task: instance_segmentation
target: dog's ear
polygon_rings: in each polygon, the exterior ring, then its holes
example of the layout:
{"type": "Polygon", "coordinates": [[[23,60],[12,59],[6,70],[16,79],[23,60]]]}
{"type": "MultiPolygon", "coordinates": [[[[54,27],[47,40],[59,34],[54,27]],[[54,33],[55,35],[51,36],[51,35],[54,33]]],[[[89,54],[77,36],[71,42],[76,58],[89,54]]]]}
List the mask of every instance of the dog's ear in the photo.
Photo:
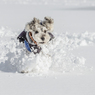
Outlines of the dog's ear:
{"type": "Polygon", "coordinates": [[[50,19],[49,23],[50,22],[52,25],[54,23],[54,19],[50,19]]]}
{"type": "Polygon", "coordinates": [[[52,18],[47,16],[43,18],[46,20],[51,20],[52,18]]]}
{"type": "Polygon", "coordinates": [[[33,21],[35,22],[33,23],[40,23],[39,19],[38,19],[34,17],[33,21]]]}
{"type": "Polygon", "coordinates": [[[49,17],[44,17],[45,20],[48,20],[49,17]]]}
{"type": "Polygon", "coordinates": [[[38,19],[34,17],[33,19],[36,23],[37,20],[38,19]]]}
{"type": "Polygon", "coordinates": [[[50,17],[44,17],[44,18],[48,23],[53,24],[54,22],[54,20],[50,17]]]}

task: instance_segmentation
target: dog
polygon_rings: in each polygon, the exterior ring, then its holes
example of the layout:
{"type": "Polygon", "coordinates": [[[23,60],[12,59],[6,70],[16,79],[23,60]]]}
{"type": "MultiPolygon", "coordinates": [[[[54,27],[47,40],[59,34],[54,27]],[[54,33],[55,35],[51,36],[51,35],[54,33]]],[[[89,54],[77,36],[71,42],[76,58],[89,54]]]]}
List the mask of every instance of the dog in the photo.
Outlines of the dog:
{"type": "Polygon", "coordinates": [[[26,45],[25,44],[26,48],[28,45],[28,49],[27,50],[31,52],[31,48],[32,50],[32,51],[34,54],[39,53],[40,53],[41,49],[42,49],[41,46],[42,44],[46,44],[53,39],[54,39],[54,37],[51,33],[53,30],[53,23],[54,23],[53,19],[52,19],[49,17],[45,17],[45,19],[46,20],[42,21],[36,18],[33,18],[33,20],[31,22],[27,23],[24,30],[17,38],[18,39],[20,40],[18,41],[25,43],[26,45]],[[26,43],[27,41],[27,45],[26,43]]]}

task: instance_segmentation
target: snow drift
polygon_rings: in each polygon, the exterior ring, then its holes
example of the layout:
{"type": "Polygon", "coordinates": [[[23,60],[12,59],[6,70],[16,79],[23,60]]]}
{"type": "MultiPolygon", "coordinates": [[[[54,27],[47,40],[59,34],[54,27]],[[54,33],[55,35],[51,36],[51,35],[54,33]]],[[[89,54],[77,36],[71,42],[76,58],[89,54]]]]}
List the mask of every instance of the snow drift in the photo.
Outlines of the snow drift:
{"type": "Polygon", "coordinates": [[[33,53],[29,54],[26,50],[23,44],[24,43],[19,43],[19,40],[18,42],[17,38],[18,35],[21,31],[17,33],[16,31],[12,31],[11,29],[2,27],[0,29],[0,64],[0,71],[7,72],[17,72],[26,71],[30,72],[34,74],[46,74],[50,72],[62,72],[60,73],[76,71],[81,72],[87,69],[85,62],[86,59],[82,57],[75,56],[69,51],[80,46],[87,46],[87,45],[95,43],[95,33],[89,33],[87,32],[79,34],[72,34],[64,33],[60,34],[54,33],[55,39],[47,44],[42,46],[42,50],[40,54],[34,55],[33,53]]]}

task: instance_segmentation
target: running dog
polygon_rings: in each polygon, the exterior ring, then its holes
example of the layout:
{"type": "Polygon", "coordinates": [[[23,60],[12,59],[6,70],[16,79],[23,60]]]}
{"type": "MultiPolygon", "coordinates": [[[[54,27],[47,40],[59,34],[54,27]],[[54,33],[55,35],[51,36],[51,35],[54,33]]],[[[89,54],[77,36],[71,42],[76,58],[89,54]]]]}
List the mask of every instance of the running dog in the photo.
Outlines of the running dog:
{"type": "Polygon", "coordinates": [[[53,30],[53,23],[54,23],[53,19],[52,19],[49,17],[45,17],[45,20],[44,21],[38,20],[40,19],[35,18],[30,22],[26,24],[24,31],[16,38],[20,40],[18,41],[25,43],[26,49],[27,47],[27,50],[31,52],[31,50],[34,54],[39,53],[40,53],[41,49],[40,45],[45,44],[52,40],[54,37],[51,33],[53,30]]]}

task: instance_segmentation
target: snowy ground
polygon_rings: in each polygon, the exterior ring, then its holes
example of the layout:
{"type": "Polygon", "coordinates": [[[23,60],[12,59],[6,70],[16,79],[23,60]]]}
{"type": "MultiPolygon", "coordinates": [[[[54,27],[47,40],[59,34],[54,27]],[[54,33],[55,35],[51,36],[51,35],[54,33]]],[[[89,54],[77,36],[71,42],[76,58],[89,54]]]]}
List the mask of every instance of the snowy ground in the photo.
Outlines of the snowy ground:
{"type": "Polygon", "coordinates": [[[67,2],[64,0],[59,2],[58,0],[51,0],[53,1],[47,0],[48,1],[42,0],[41,0],[40,4],[38,0],[9,0],[1,0],[0,3],[0,57],[0,91],[0,95],[64,95],[95,95],[95,81],[94,83],[95,77],[95,25],[95,16],[94,5],[95,1],[83,0],[77,1],[79,0],[72,0],[74,1],[67,0],[67,2]],[[55,24],[54,33],[55,37],[54,41],[43,47],[44,57],[42,54],[35,56],[32,55],[28,57],[21,51],[23,51],[21,47],[22,47],[16,39],[16,38],[20,32],[24,29],[26,23],[30,21],[33,17],[36,17],[43,20],[44,16],[50,16],[54,18],[55,24]],[[31,73],[26,74],[22,74],[18,73],[20,70],[28,68],[27,70],[31,71],[31,73]],[[32,71],[31,70],[32,67],[34,67],[32,71]],[[32,4],[29,3],[33,1],[32,4]],[[46,55],[49,54],[49,56],[46,55]]]}

